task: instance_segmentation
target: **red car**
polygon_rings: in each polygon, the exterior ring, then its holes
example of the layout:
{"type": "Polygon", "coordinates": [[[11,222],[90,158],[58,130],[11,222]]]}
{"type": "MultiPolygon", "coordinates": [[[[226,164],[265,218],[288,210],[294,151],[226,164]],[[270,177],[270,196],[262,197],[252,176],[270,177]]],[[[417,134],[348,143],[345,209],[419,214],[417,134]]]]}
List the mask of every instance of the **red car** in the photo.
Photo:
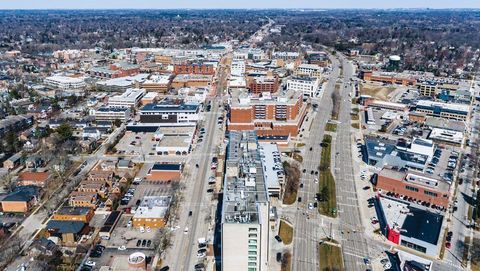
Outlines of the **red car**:
{"type": "Polygon", "coordinates": [[[451,247],[451,243],[450,242],[446,242],[445,245],[447,249],[450,249],[451,247]]]}

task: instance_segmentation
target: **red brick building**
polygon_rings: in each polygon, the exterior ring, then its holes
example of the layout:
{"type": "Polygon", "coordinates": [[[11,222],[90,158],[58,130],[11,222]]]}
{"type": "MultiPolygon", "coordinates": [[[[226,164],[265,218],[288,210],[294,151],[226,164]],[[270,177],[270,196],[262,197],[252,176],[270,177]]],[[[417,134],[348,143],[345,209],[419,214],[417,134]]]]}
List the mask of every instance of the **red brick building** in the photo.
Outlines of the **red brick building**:
{"type": "Polygon", "coordinates": [[[405,198],[409,201],[415,200],[416,201],[423,201],[438,206],[447,208],[449,203],[450,187],[448,183],[441,180],[434,179],[433,176],[428,176],[424,174],[420,173],[405,171],[401,171],[391,168],[383,168],[378,174],[376,182],[376,188],[381,190],[383,193],[388,192],[394,193],[395,197],[405,198]]]}
{"type": "Polygon", "coordinates": [[[278,91],[279,85],[279,81],[277,77],[273,76],[265,76],[261,77],[257,77],[249,78],[248,81],[248,89],[249,87],[251,93],[254,94],[260,94],[264,92],[274,93],[278,91]]]}
{"type": "Polygon", "coordinates": [[[177,74],[198,74],[209,75],[213,75],[215,74],[215,70],[213,65],[209,64],[197,63],[184,63],[182,64],[175,64],[174,67],[174,73],[177,74]]]}
{"type": "Polygon", "coordinates": [[[228,130],[234,131],[251,130],[255,130],[259,136],[296,136],[302,123],[306,113],[306,106],[303,102],[301,93],[288,93],[284,96],[273,96],[261,97],[257,95],[248,95],[244,92],[235,97],[232,97],[232,102],[230,108],[230,118],[228,124],[228,130]]]}

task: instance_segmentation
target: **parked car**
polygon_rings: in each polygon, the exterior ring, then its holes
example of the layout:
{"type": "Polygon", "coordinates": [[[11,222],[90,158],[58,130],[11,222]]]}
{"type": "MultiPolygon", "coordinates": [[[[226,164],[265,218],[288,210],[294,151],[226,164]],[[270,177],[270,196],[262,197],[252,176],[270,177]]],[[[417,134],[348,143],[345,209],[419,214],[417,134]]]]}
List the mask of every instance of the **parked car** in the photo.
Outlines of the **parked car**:
{"type": "Polygon", "coordinates": [[[282,242],[283,241],[279,235],[277,235],[274,237],[278,242],[282,242]]]}

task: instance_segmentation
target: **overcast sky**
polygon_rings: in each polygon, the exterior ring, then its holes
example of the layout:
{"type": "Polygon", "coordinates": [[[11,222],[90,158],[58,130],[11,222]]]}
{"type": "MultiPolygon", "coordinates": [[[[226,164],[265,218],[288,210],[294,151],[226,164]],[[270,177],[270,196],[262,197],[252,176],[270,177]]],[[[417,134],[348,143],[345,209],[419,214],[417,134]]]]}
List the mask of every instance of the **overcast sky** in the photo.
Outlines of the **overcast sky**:
{"type": "Polygon", "coordinates": [[[394,0],[291,0],[175,0],[89,0],[0,0],[0,9],[116,9],[120,8],[155,9],[190,8],[480,8],[480,0],[404,0],[400,1],[394,0]]]}

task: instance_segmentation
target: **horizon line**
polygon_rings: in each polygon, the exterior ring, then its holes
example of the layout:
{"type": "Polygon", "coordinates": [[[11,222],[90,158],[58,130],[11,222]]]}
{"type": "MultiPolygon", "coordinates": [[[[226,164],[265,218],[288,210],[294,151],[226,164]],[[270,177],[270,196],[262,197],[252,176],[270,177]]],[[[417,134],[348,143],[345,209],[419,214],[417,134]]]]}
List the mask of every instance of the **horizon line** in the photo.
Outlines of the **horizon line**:
{"type": "Polygon", "coordinates": [[[441,7],[401,7],[379,8],[368,8],[358,7],[344,8],[346,7],[312,8],[313,7],[305,8],[280,7],[252,8],[241,8],[237,7],[221,8],[199,8],[201,7],[193,8],[180,7],[176,8],[136,8],[132,7],[116,8],[1,8],[0,6],[0,11],[63,11],[88,10],[92,11],[99,10],[133,10],[144,11],[167,10],[182,10],[186,11],[191,10],[276,10],[317,11],[342,10],[453,10],[451,11],[460,10],[480,10],[480,7],[461,7],[457,8],[441,7]]]}

